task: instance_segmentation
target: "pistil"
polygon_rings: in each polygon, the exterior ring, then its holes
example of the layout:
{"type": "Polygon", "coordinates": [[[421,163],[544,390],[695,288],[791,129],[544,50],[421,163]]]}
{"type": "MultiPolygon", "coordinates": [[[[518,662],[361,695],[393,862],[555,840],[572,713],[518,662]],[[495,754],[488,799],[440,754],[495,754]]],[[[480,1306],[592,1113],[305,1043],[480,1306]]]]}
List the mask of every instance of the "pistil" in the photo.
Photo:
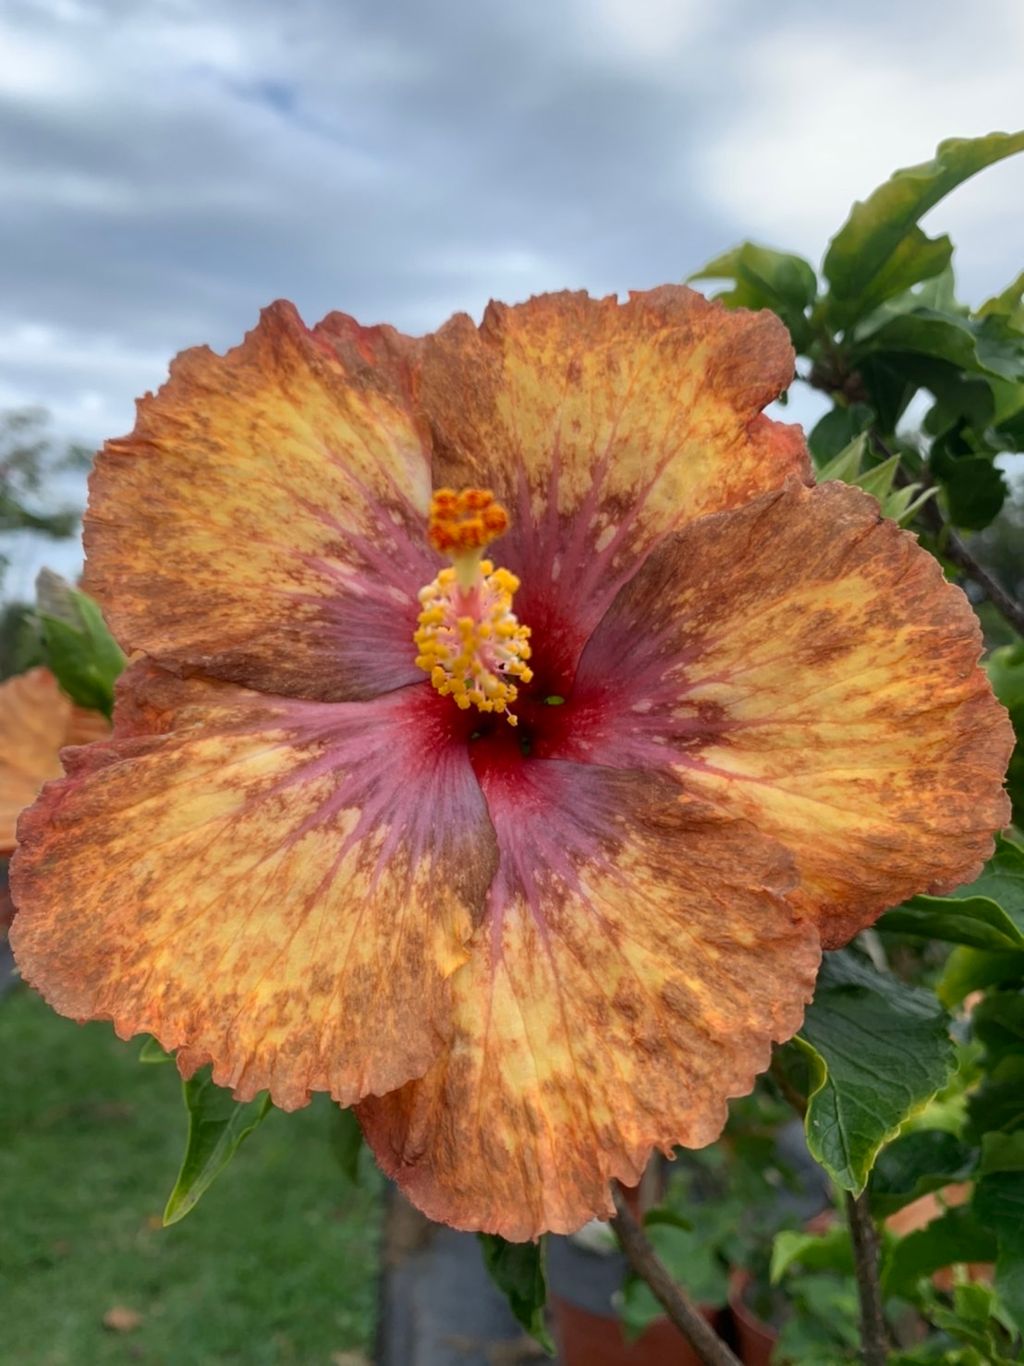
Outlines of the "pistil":
{"type": "Polygon", "coordinates": [[[453,562],[419,593],[421,608],[414,640],[417,650],[416,664],[430,675],[432,684],[441,695],[451,696],[460,708],[502,713],[512,726],[518,722],[510,707],[518,698],[519,685],[531,682],[529,628],[519,623],[511,607],[519,582],[515,575],[483,558],[483,549],[507,529],[509,516],[490,491],[470,488],[459,492],[442,488],[433,495],[427,534],[431,545],[453,562]]]}

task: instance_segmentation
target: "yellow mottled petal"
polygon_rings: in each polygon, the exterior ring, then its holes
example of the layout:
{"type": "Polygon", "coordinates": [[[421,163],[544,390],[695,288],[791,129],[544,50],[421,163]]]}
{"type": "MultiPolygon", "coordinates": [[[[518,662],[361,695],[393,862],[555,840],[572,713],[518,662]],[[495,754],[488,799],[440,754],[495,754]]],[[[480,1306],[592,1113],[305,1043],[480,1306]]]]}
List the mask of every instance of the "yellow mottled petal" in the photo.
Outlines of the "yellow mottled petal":
{"type": "Polygon", "coordinates": [[[456,1032],[448,1051],[422,1080],[360,1106],[360,1120],[382,1167],[427,1214],[446,1223],[524,1240],[549,1230],[565,1232],[611,1212],[609,1180],[637,1181],[654,1146],[702,1146],[717,1137],[726,1118],[726,1098],[746,1093],[769,1060],[770,1040],[790,1037],[812,992],[819,952],[814,926],[798,921],[779,893],[792,883],[787,859],[771,842],[681,796],[675,783],[646,774],[541,760],[525,764],[513,780],[502,770],[482,777],[502,853],[499,874],[469,962],[454,976],[456,1032]]]}
{"type": "Polygon", "coordinates": [[[492,303],[479,330],[462,314],[424,342],[419,395],[434,434],[436,483],[490,487],[511,514],[511,528],[494,553],[523,583],[517,610],[541,637],[539,656],[557,651],[562,675],[570,674],[580,647],[613,594],[660,536],[695,517],[732,507],[791,478],[810,479],[810,466],[800,429],[769,421],[760,411],[792,381],[795,360],[786,329],[773,314],[730,311],[681,286],[634,294],[626,304],[573,292],[540,296],[514,308],[492,303]]]}
{"type": "Polygon", "coordinates": [[[605,706],[599,725],[579,727],[573,745],[594,762],[670,766],[688,789],[752,823],[793,851],[801,878],[791,902],[818,921],[828,947],[844,942],[885,908],[919,892],[946,892],[976,876],[1009,812],[1001,784],[1014,736],[978,662],[982,642],[976,618],[961,590],[945,581],[937,563],[860,491],[837,483],[767,495],[743,508],[695,523],[655,554],[615,603],[581,660],[576,703],[585,712],[587,694],[601,693],[605,706]]]}
{"type": "Polygon", "coordinates": [[[122,1037],[146,1031],[178,1054],[183,1074],[212,1060],[214,1080],[246,1099],[265,1088],[284,1109],[303,1105],[312,1090],[327,1090],[344,1105],[370,1092],[388,1090],[425,1071],[449,1028],[449,977],[459,965],[494,864],[492,831],[464,751],[454,748],[438,718],[439,698],[427,687],[400,690],[372,703],[318,704],[260,695],[229,685],[179,681],[151,666],[135,666],[123,685],[114,740],[75,751],[68,778],[50,785],[22,823],[22,843],[11,870],[18,912],[11,940],[23,975],[59,1011],[73,1018],[111,1018],[122,1037]]]}
{"type": "Polygon", "coordinates": [[[120,642],[186,674],[195,671],[286,695],[335,700],[372,696],[418,679],[409,644],[416,622],[415,591],[436,572],[436,559],[423,542],[422,527],[430,493],[429,457],[412,408],[410,367],[416,344],[387,328],[364,328],[339,313],[309,331],[288,303],[269,307],[242,345],[219,357],[204,347],[181,354],[159,394],[142,399],[132,435],[106,444],[93,472],[85,528],[87,590],[99,599],[120,642]]]}
{"type": "Polygon", "coordinates": [[[64,745],[86,743],[105,734],[109,727],[103,717],[74,706],[60,690],[52,674],[46,668],[36,668],[0,684],[0,854],[12,851],[15,843],[15,828],[19,813],[33,801],[41,785],[47,780],[61,774],[59,751],[64,745]]]}

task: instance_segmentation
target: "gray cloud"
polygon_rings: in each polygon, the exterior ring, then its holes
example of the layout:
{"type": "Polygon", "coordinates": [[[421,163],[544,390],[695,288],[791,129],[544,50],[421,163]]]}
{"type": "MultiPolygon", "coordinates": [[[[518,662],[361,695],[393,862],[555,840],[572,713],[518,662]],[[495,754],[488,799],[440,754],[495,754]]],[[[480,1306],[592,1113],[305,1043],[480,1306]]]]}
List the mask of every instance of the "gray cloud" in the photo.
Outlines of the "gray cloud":
{"type": "MultiPolygon", "coordinates": [[[[848,14],[797,0],[767,10],[753,0],[520,0],[515,6],[471,0],[146,0],[7,0],[0,20],[0,406],[37,401],[51,406],[61,430],[93,441],[130,427],[133,396],[161,381],[170,354],[191,343],[232,344],[272,297],[290,296],[310,320],[334,307],[422,332],[459,307],[477,313],[490,295],[512,299],[567,284],[607,293],[678,278],[746,234],[817,253],[849,202],[900,164],[925,158],[942,135],[983,131],[1011,119],[1022,30],[1015,0],[990,0],[985,27],[964,20],[953,0],[893,6],[870,0],[848,14]]],[[[1006,168],[951,214],[965,242],[959,258],[974,293],[998,286],[1015,269],[1006,207],[1024,186],[1020,168],[1006,168]]]]}

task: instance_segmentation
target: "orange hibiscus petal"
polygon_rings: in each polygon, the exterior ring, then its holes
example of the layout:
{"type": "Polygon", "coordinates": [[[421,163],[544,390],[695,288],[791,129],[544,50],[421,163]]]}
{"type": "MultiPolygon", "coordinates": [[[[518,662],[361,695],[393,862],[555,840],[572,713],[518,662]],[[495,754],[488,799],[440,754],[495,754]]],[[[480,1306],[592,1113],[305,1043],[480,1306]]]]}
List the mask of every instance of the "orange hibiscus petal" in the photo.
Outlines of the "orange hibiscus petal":
{"type": "Polygon", "coordinates": [[[17,818],[22,810],[32,802],[43,782],[61,774],[59,753],[62,746],[86,743],[107,733],[109,727],[103,717],[73,705],[61,691],[49,670],[39,667],[0,683],[0,855],[14,849],[17,818]]]}
{"type": "Polygon", "coordinates": [[[161,391],[140,401],[135,430],[129,437],[109,442],[95,464],[85,525],[86,589],[99,599],[122,646],[145,653],[181,673],[201,672],[271,692],[333,700],[366,698],[419,679],[409,641],[416,627],[416,591],[436,573],[436,559],[423,543],[423,519],[430,493],[429,458],[411,410],[411,359],[416,344],[387,328],[364,328],[339,313],[309,331],[289,304],[269,307],[242,345],[220,357],[203,347],[180,355],[161,391]]]}
{"type": "Polygon", "coordinates": [[[692,518],[736,505],[793,477],[810,480],[810,466],[801,431],[761,417],[760,410],[790,384],[794,371],[794,354],[785,328],[773,314],[727,310],[683,286],[634,294],[626,304],[576,293],[547,294],[515,307],[491,303],[479,330],[462,314],[424,342],[419,396],[435,437],[435,483],[492,488],[511,513],[512,527],[496,548],[495,557],[522,579],[516,610],[539,638],[538,662],[551,673],[550,685],[568,684],[581,645],[617,590],[659,538],[692,518]]]}
{"type": "Polygon", "coordinates": [[[73,766],[65,780],[50,784],[22,822],[21,845],[11,867],[17,911],[12,940],[22,974],[60,1012],[75,1018],[110,1018],[123,1038],[144,1030],[178,1053],[184,1075],[212,1060],[214,1080],[245,1100],[265,1088],[283,1109],[303,1105],[312,1090],[328,1090],[343,1105],[421,1074],[436,1055],[449,1024],[449,978],[465,958],[472,917],[494,872],[493,834],[463,746],[454,745],[439,710],[443,703],[428,687],[405,689],[370,703],[306,703],[198,680],[183,682],[151,666],[135,666],[123,684],[112,742],[70,752],[73,766]]]}
{"type": "Polygon", "coordinates": [[[1010,816],[1001,781],[1013,742],[1012,730],[978,663],[982,643],[977,619],[962,591],[945,581],[938,564],[859,490],[833,482],[811,490],[795,488],[762,497],[746,507],[694,523],[652,556],[603,621],[581,660],[566,751],[599,763],[669,765],[689,789],[780,841],[795,855],[801,879],[792,904],[818,921],[827,947],[839,946],[886,908],[918,892],[945,892],[975,877],[992,850],[992,835],[1010,816]]]}
{"type": "Polygon", "coordinates": [[[726,1098],[746,1093],[769,1060],[771,1039],[786,1039],[797,1029],[812,991],[820,952],[815,927],[797,919],[780,894],[793,882],[788,857],[744,823],[724,819],[655,775],[531,758],[512,770],[506,760],[490,769],[477,765],[502,852],[499,872],[469,962],[454,976],[456,1032],[448,1050],[423,1079],[359,1106],[360,1123],[383,1169],[431,1218],[524,1241],[548,1230],[564,1232],[612,1212],[609,1180],[637,1181],[653,1146],[704,1145],[717,1137],[726,1118],[726,1098]]]}

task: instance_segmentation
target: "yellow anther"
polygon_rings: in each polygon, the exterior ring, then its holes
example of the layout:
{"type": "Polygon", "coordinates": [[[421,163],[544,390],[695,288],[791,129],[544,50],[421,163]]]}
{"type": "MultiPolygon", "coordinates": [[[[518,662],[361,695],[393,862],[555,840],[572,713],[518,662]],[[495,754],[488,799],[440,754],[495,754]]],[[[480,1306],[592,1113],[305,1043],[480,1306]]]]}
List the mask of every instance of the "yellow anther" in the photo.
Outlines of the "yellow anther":
{"type": "Polygon", "coordinates": [[[430,675],[432,685],[442,696],[451,696],[459,708],[501,713],[512,726],[518,719],[507,708],[519,695],[517,684],[528,684],[533,676],[525,661],[530,658],[529,628],[520,624],[512,611],[512,597],[520,585],[517,576],[481,557],[483,548],[507,530],[508,515],[489,490],[471,489],[462,490],[440,489],[433,496],[427,534],[430,545],[453,560],[418,595],[421,606],[414,642],[417,649],[416,664],[430,675]]]}

